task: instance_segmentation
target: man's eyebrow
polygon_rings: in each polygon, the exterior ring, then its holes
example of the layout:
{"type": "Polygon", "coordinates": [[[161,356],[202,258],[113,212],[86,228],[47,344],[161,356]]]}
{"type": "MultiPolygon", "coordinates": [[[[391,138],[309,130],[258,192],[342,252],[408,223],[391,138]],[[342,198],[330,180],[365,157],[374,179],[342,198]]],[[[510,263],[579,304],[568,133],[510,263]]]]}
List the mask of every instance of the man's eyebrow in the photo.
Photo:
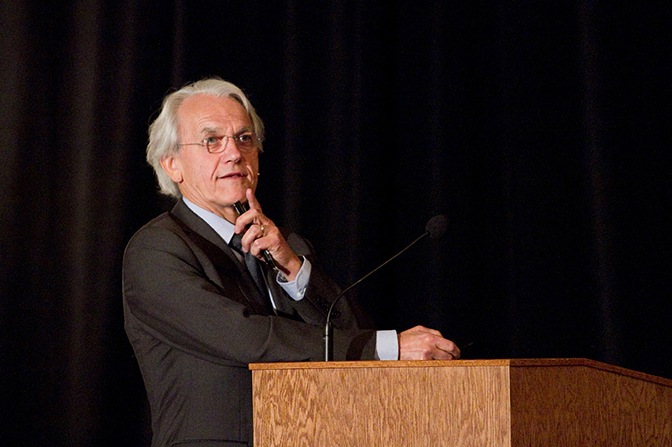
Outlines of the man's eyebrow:
{"type": "Polygon", "coordinates": [[[245,126],[236,132],[236,135],[249,132],[253,132],[253,127],[247,126],[245,126]]]}
{"type": "Polygon", "coordinates": [[[220,133],[220,127],[206,126],[200,130],[200,134],[215,134],[220,133]]]}
{"type": "MultiPolygon", "coordinates": [[[[200,130],[200,134],[203,135],[221,134],[222,132],[220,127],[214,126],[205,126],[200,130]]],[[[236,135],[249,132],[253,132],[253,126],[245,126],[235,132],[236,135]]]]}

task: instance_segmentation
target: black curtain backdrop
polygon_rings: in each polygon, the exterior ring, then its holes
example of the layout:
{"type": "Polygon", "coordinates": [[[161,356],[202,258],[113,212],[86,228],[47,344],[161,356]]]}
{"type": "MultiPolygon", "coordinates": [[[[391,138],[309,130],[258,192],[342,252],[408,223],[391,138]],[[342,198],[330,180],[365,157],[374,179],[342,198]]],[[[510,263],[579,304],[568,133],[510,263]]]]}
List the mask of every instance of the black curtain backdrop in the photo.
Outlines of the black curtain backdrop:
{"type": "Polygon", "coordinates": [[[429,217],[442,212],[450,218],[450,230],[442,244],[424,241],[352,293],[382,329],[405,329],[417,324],[434,327],[464,346],[464,358],[585,357],[672,378],[671,237],[671,75],[670,64],[672,9],[669,2],[492,2],[412,1],[236,2],[196,0],[43,2],[15,0],[0,5],[0,145],[2,149],[0,209],[0,328],[1,444],[16,446],[144,446],[150,439],[146,399],[138,368],[124,333],[121,303],[121,261],[126,242],[139,227],[172,205],[158,194],[152,172],[144,160],[147,128],[167,91],[212,74],[236,83],[246,91],[269,128],[258,196],[268,216],[310,238],[319,251],[326,268],[341,285],[348,285],[421,234],[429,217]]]}

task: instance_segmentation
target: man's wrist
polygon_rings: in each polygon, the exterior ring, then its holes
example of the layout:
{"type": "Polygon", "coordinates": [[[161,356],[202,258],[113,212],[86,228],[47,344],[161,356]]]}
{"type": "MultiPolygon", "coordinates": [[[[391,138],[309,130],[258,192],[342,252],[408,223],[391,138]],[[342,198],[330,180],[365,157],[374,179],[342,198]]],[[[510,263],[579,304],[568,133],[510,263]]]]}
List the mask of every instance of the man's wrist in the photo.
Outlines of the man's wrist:
{"type": "Polygon", "coordinates": [[[288,282],[294,281],[302,267],[303,263],[302,259],[295,255],[294,254],[294,258],[289,261],[286,266],[277,265],[284,279],[288,282]]]}

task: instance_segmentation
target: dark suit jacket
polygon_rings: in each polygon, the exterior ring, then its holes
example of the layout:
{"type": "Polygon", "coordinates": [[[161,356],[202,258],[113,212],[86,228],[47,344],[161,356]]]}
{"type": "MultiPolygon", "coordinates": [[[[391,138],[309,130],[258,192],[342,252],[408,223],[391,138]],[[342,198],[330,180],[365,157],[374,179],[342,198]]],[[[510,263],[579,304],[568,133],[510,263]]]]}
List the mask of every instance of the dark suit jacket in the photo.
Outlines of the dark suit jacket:
{"type": "MultiPolygon", "coordinates": [[[[259,293],[251,278],[225,242],[180,200],[170,213],[163,214],[146,225],[133,236],[125,251],[123,273],[125,328],[136,355],[145,384],[152,414],[153,446],[186,445],[192,441],[200,446],[252,445],[252,395],[249,363],[260,362],[323,360],[322,334],[328,307],[340,290],[320,268],[315,259],[312,247],[306,240],[294,234],[287,235],[287,241],[295,252],[309,259],[313,267],[305,297],[297,302],[288,297],[275,280],[273,271],[267,276],[279,311],[276,316],[255,303],[254,295],[259,293]]],[[[375,331],[363,328],[359,310],[345,299],[336,305],[338,314],[334,321],[334,359],[374,359],[375,331]]]]}

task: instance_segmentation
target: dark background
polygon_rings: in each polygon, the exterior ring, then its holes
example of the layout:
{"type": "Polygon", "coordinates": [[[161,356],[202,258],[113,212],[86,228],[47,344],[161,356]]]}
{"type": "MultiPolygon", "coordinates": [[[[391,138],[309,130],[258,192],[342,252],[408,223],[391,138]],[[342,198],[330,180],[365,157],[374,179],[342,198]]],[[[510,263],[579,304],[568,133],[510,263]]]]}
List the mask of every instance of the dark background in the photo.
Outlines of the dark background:
{"type": "Polygon", "coordinates": [[[313,240],[329,273],[343,286],[355,280],[421,234],[429,217],[444,212],[452,221],[446,239],[440,245],[426,240],[352,293],[382,329],[429,325],[461,344],[471,343],[463,358],[586,357],[672,379],[671,237],[671,75],[670,64],[672,9],[669,2],[596,2],[325,1],[321,2],[132,1],[44,2],[18,0],[1,2],[0,158],[0,328],[1,444],[40,446],[147,445],[149,435],[144,389],[123,328],[121,301],[121,260],[126,241],[143,224],[172,205],[158,195],[152,171],[144,162],[146,131],[166,92],[209,75],[217,75],[244,88],[268,127],[258,195],[267,215],[313,240]]]}

